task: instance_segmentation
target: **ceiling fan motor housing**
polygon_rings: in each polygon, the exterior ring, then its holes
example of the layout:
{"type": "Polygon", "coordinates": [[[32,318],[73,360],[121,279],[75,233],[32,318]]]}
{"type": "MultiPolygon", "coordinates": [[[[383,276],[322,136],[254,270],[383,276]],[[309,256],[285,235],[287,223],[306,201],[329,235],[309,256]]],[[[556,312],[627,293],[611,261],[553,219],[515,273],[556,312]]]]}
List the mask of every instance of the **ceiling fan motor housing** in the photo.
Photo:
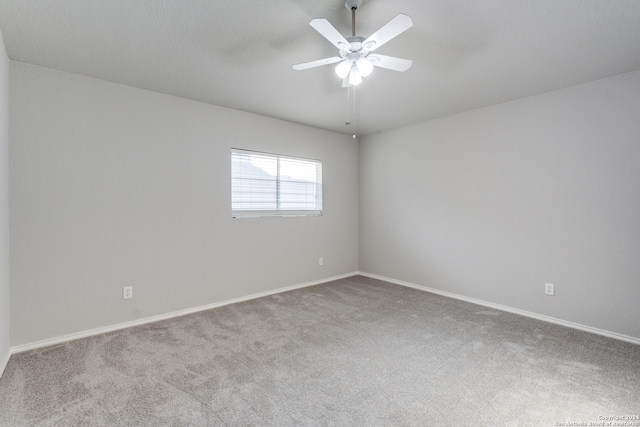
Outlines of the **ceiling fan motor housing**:
{"type": "Polygon", "coordinates": [[[353,52],[362,50],[362,42],[365,40],[364,37],[358,36],[351,36],[346,38],[349,43],[350,43],[350,47],[351,48],[347,49],[353,52]]]}

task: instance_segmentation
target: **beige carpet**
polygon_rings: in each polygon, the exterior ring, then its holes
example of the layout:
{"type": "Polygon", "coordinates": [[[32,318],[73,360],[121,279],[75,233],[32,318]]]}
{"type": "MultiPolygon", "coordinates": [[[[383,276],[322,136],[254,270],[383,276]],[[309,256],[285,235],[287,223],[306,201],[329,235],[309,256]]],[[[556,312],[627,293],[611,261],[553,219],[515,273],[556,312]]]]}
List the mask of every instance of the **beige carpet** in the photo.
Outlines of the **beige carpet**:
{"type": "Polygon", "coordinates": [[[608,416],[640,415],[640,346],[602,337],[359,276],[338,281],[14,355],[0,381],[0,426],[263,426],[556,426],[562,423],[598,423],[608,416]]]}

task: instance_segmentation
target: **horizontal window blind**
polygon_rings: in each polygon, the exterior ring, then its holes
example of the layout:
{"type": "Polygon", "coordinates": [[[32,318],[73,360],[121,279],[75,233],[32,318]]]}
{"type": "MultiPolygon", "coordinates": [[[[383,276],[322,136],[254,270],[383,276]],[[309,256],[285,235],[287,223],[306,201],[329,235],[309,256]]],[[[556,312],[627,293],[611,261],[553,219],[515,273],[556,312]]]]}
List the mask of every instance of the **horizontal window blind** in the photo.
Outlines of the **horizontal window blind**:
{"type": "Polygon", "coordinates": [[[291,216],[310,216],[322,214],[322,163],[318,161],[238,149],[231,149],[232,173],[232,217],[291,216]]]}

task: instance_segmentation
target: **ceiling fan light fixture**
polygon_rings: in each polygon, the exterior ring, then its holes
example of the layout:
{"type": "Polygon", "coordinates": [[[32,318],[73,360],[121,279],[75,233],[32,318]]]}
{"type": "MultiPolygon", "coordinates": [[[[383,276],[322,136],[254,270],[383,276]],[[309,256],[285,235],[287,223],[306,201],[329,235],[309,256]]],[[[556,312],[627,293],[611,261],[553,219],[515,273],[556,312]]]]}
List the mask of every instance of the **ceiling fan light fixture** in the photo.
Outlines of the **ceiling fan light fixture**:
{"type": "Polygon", "coordinates": [[[366,77],[370,75],[373,70],[373,66],[371,62],[365,57],[361,57],[356,63],[357,69],[359,73],[362,77],[366,77]]]}
{"type": "Polygon", "coordinates": [[[359,84],[362,82],[362,78],[360,73],[355,65],[351,68],[351,71],[349,75],[349,84],[354,86],[359,84]]]}
{"type": "Polygon", "coordinates": [[[351,62],[348,60],[344,60],[337,65],[335,69],[336,74],[342,79],[346,78],[349,74],[352,68],[351,62]]]}

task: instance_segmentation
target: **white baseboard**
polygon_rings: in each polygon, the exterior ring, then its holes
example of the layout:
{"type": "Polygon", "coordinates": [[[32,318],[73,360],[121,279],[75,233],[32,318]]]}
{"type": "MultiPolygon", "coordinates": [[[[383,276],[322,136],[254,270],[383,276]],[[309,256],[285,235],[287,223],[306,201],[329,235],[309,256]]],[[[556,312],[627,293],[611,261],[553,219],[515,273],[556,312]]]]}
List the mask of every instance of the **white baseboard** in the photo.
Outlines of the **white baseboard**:
{"type": "Polygon", "coordinates": [[[567,327],[584,331],[635,344],[640,346],[640,338],[637,338],[616,333],[556,318],[535,313],[468,297],[444,291],[394,279],[364,272],[358,272],[358,274],[364,276],[407,287],[460,300],[483,306],[532,318],[567,327]]]}
{"type": "Polygon", "coordinates": [[[12,353],[10,351],[3,355],[1,360],[0,358],[0,378],[1,378],[3,374],[8,363],[10,357],[12,353]]]}
{"type": "Polygon", "coordinates": [[[456,299],[491,308],[524,316],[600,335],[635,344],[640,346],[640,338],[632,337],[543,315],[448,292],[365,272],[354,272],[341,275],[281,288],[201,306],[108,326],[74,333],[21,345],[11,347],[10,352],[0,359],[0,378],[12,354],[62,343],[118,330],[181,316],[231,304],[250,300],[297,289],[316,285],[357,275],[368,277],[411,288],[456,299]]]}
{"type": "Polygon", "coordinates": [[[113,325],[74,333],[30,343],[11,347],[10,353],[6,358],[7,363],[10,355],[13,354],[39,348],[96,335],[145,324],[182,316],[214,308],[263,297],[284,292],[320,284],[353,276],[359,274],[356,272],[346,274],[322,279],[272,290],[250,295],[183,310],[168,313],[113,325]]]}

